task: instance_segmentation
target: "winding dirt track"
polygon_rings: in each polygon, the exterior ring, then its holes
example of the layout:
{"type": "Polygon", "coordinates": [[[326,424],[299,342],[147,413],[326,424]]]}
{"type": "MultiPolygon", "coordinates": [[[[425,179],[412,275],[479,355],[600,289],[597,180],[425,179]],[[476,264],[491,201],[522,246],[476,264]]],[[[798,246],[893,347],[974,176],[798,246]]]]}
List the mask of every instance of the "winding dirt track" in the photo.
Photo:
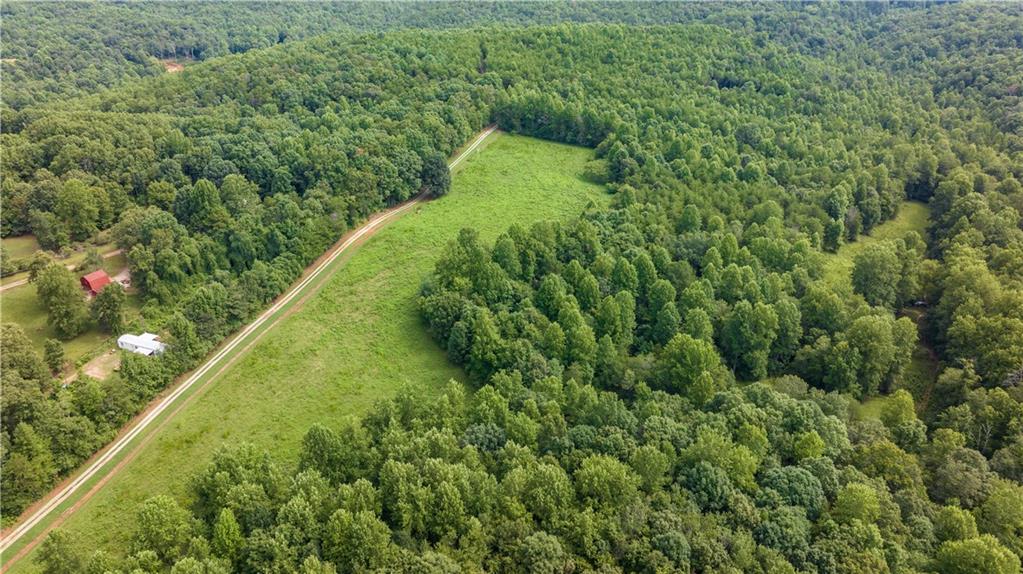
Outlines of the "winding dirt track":
{"type": "MultiPolygon", "coordinates": [[[[231,356],[233,351],[241,346],[240,354],[246,352],[265,332],[276,324],[276,320],[264,330],[259,329],[298,296],[309,297],[322,283],[314,282],[335,260],[356,244],[365,239],[386,222],[411,209],[426,198],[423,194],[377,215],[355,230],[349,233],[305,272],[301,280],[225,344],[200,367],[191,373],[167,395],[153,403],[120,433],[115,441],[92,457],[84,471],[64,481],[45,498],[25,511],[19,521],[5,533],[0,543],[0,555],[16,543],[32,529],[44,521],[62,504],[70,499],[91,480],[98,477],[99,481],[70,507],[62,513],[0,567],[0,574],[6,572],[16,563],[28,554],[43,540],[50,530],[62,523],[88,500],[133,458],[142,447],[198,393],[186,396],[187,391],[207,375],[214,372],[199,389],[200,391],[230,365],[239,355],[231,356]],[[142,441],[122,460],[111,468],[107,468],[135,439],[143,435],[142,441]],[[147,434],[147,430],[166,411],[172,408],[171,414],[147,434]],[[303,294],[311,284],[313,289],[303,294]]],[[[479,134],[459,155],[449,162],[449,168],[453,169],[465,159],[497,128],[492,126],[479,134]]]]}

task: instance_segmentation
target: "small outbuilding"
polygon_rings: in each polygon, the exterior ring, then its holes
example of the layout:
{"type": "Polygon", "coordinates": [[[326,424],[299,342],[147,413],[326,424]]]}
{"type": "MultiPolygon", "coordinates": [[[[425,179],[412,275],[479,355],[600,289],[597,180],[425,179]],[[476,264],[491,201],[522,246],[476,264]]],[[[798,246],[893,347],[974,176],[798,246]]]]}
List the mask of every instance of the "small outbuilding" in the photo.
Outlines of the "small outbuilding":
{"type": "Polygon", "coordinates": [[[162,354],[166,349],[166,344],[159,341],[159,337],[152,333],[143,333],[140,335],[129,334],[122,334],[117,341],[118,347],[125,350],[135,353],[148,356],[162,354]]]}
{"type": "Polygon", "coordinates": [[[81,277],[81,286],[85,289],[94,297],[102,288],[111,282],[111,279],[104,270],[98,270],[81,277]]]}

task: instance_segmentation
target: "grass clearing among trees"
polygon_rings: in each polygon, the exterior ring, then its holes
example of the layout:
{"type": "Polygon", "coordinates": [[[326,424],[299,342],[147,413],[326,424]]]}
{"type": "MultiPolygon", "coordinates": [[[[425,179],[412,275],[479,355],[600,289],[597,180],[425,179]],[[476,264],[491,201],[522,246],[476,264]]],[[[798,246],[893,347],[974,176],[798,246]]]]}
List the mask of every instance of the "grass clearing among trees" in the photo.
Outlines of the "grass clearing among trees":
{"type": "Polygon", "coordinates": [[[2,246],[7,250],[8,256],[14,259],[18,259],[32,256],[40,247],[38,242],[34,236],[29,234],[29,235],[2,238],[2,246]]]}
{"type": "Polygon", "coordinates": [[[929,211],[925,203],[914,201],[907,201],[902,203],[898,213],[894,218],[879,225],[873,229],[870,235],[861,235],[856,242],[842,244],[837,253],[826,256],[823,275],[833,288],[843,293],[852,293],[851,278],[855,257],[870,245],[878,241],[900,239],[913,230],[925,238],[929,211]]]}
{"type": "MultiPolygon", "coordinates": [[[[205,49],[223,42],[179,43],[158,57],[210,57],[185,72],[134,81],[81,98],[15,98],[14,162],[5,163],[4,233],[34,233],[43,246],[60,251],[108,237],[128,251],[147,321],[168,338],[169,351],[157,359],[131,355],[108,385],[77,384],[49,393],[64,350],[52,341],[42,362],[21,329],[3,326],[5,420],[1,512],[12,518],[77,468],[81,473],[0,541],[1,552],[26,539],[8,565],[39,547],[43,573],[484,572],[904,572],[1021,574],[1023,509],[1023,403],[1017,383],[1023,348],[1023,171],[1015,86],[1021,85],[1023,6],[879,6],[842,4],[703,7],[652,25],[615,5],[554,26],[533,25],[535,9],[521,8],[521,25],[477,27],[447,15],[395,32],[344,31],[216,59],[205,49]],[[422,325],[404,321],[404,293],[413,298],[421,247],[436,245],[420,202],[451,187],[444,158],[491,122],[460,159],[496,129],[589,148],[601,159],[584,163],[583,178],[605,182],[617,194],[604,209],[591,202],[578,219],[513,227],[493,240],[466,228],[436,256],[415,304],[422,325]],[[836,272],[837,290],[822,275],[844,240],[895,218],[905,199],[927,202],[929,246],[915,232],[846,249],[853,273],[836,272]],[[415,214],[421,227],[384,241],[372,263],[357,264],[355,248],[402,214],[415,214]],[[47,531],[94,502],[107,508],[80,530],[47,531]],[[936,384],[910,367],[917,349],[940,351],[922,358],[941,371],[936,384]],[[92,497],[128,468],[124,496],[92,497]],[[80,464],[122,426],[124,433],[87,468],[80,464]],[[449,372],[434,348],[465,373],[435,390],[449,372]],[[293,424],[323,418],[296,441],[293,424]],[[124,423],[146,403],[150,408],[134,428],[124,423]],[[977,71],[973,85],[953,81],[965,70],[977,71]],[[435,347],[416,335],[425,324],[435,347]]],[[[58,332],[70,339],[86,324],[77,278],[60,264],[47,263],[36,285],[58,332]]],[[[446,224],[508,222],[505,185],[491,202],[447,212],[446,224]]],[[[122,292],[105,288],[95,300],[96,322],[119,333],[122,292]]],[[[530,215],[561,188],[528,200],[530,215]]],[[[273,26],[269,44],[286,41],[287,27],[273,26]]],[[[55,69],[73,69],[73,58],[54,58],[55,69]]],[[[43,69],[26,79],[48,83],[43,69]]]]}
{"type": "MultiPolygon", "coordinates": [[[[605,189],[582,179],[583,165],[594,156],[592,150],[507,134],[498,134],[454,173],[450,195],[423,205],[381,230],[351,255],[333,264],[341,266],[314,296],[292,310],[200,396],[155,436],[145,450],[61,527],[79,534],[83,543],[92,548],[126,548],[139,502],[166,491],[183,498],[190,475],[204,466],[221,443],[250,442],[286,461],[293,460],[306,430],[317,421],[336,428],[342,419],[364,413],[377,399],[391,397],[405,383],[429,397],[438,394],[450,379],[463,380],[462,371],[448,362],[444,352],[430,338],[415,306],[421,280],[431,272],[444,247],[464,226],[477,229],[484,240],[491,241],[511,224],[575,217],[587,203],[608,201],[605,189]]],[[[30,555],[16,565],[12,572],[36,572],[30,555]]]]}
{"type": "MultiPolygon", "coordinates": [[[[870,235],[862,235],[856,242],[843,244],[837,253],[826,256],[824,266],[824,278],[837,292],[851,295],[853,291],[851,277],[856,256],[872,244],[880,241],[900,239],[913,230],[926,238],[929,210],[927,204],[916,201],[907,201],[902,204],[896,217],[877,226],[870,235]]],[[[918,413],[922,414],[926,410],[932,387],[940,369],[935,355],[921,341],[916,347],[899,388],[905,388],[914,396],[918,413]]],[[[857,408],[857,416],[864,419],[877,418],[877,414],[887,398],[878,396],[865,401],[857,408]]],[[[908,315],[916,322],[920,321],[921,310],[910,309],[908,315]]]]}
{"type": "MultiPolygon", "coordinates": [[[[46,339],[57,338],[54,328],[47,323],[47,310],[38,297],[33,285],[25,285],[4,292],[0,301],[2,308],[3,322],[16,324],[22,327],[38,351],[42,353],[46,339]]],[[[79,357],[88,353],[104,342],[109,337],[95,328],[91,328],[68,341],[63,341],[66,359],[73,364],[79,357]]]]}
{"type": "MultiPolygon", "coordinates": [[[[37,295],[35,286],[31,284],[23,284],[0,293],[0,312],[3,322],[17,324],[22,327],[38,351],[42,353],[46,339],[57,338],[54,328],[47,323],[47,310],[37,295]]],[[[110,337],[93,326],[69,341],[63,341],[66,359],[71,363],[96,350],[110,337]]],[[[123,254],[119,254],[103,260],[102,268],[112,276],[127,267],[127,257],[123,254]]],[[[126,311],[128,315],[136,314],[140,306],[137,297],[129,296],[127,300],[126,311]]],[[[83,273],[75,272],[77,276],[83,273]]]]}
{"type": "MultiPolygon", "coordinates": [[[[3,246],[12,262],[18,260],[25,262],[38,251],[43,250],[33,235],[16,236],[2,239],[3,246]]],[[[103,268],[112,274],[127,266],[127,257],[123,254],[106,256],[117,249],[111,241],[94,246],[99,253],[105,256],[103,268]]],[[[64,255],[58,253],[48,252],[61,264],[77,266],[86,259],[89,245],[79,245],[64,255]]],[[[5,285],[28,278],[28,271],[21,271],[0,278],[0,285],[5,285]]]]}

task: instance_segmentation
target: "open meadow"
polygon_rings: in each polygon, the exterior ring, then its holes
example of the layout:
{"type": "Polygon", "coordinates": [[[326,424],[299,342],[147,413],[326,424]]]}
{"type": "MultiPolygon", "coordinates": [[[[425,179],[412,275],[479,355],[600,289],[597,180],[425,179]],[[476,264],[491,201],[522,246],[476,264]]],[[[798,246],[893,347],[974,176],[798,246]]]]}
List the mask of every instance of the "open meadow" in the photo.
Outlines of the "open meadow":
{"type": "Polygon", "coordinates": [[[3,401],[0,411],[0,574],[201,574],[709,572],[1023,573],[1023,240],[1022,3],[1004,2],[516,2],[137,2],[9,2],[4,5],[0,216],[3,401]],[[100,267],[128,290],[106,289],[100,267]]]}

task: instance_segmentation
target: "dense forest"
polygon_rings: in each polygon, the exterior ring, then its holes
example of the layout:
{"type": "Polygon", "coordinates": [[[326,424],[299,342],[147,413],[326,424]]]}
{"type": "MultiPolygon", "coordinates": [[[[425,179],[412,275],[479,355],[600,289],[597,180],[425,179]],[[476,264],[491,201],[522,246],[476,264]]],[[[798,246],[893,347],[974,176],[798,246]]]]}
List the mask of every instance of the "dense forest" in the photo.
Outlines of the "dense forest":
{"type": "Polygon", "coordinates": [[[700,5],[669,2],[632,3],[622,2],[553,3],[404,2],[230,3],[185,1],[181,2],[144,2],[84,3],[78,2],[6,3],[0,9],[4,22],[0,37],[4,46],[3,71],[7,80],[3,105],[18,109],[55,98],[86,94],[129,80],[160,75],[165,70],[161,60],[197,61],[264,48],[341,29],[353,32],[409,28],[460,28],[498,23],[510,25],[574,22],[672,23],[716,16],[714,12],[700,5]]]}
{"type": "MultiPolygon", "coordinates": [[[[42,547],[47,572],[576,572],[1019,572],[1023,548],[1023,386],[1023,10],[1018,6],[778,5],[763,6],[655,5],[650,20],[710,22],[665,26],[574,24],[360,35],[351,30],[256,51],[285,25],[252,23],[249,41],[209,28],[218,43],[203,65],[36,107],[31,98],[4,108],[3,235],[31,232],[50,250],[106,232],[124,247],[146,302],[142,316],[167,332],[172,351],[156,361],[127,358],[119,377],[55,390],[44,362],[15,326],[3,326],[3,511],[16,513],[102,444],[134,411],[283,289],[345,229],[381,208],[431,187],[430,168],[484,125],[596,148],[587,174],[614,191],[612,207],[588,210],[573,221],[512,228],[488,245],[467,229],[446,250],[419,297],[423,324],[473,382],[471,394],[458,384],[433,403],[403,392],[358,422],[325,421],[308,432],[297,465],[241,445],[227,445],[192,483],[191,507],[163,495],[138,508],[136,543],[121,556],[85,552],[57,530],[42,547]],[[873,244],[855,257],[850,298],[822,278],[823,259],[896,215],[905,199],[928,202],[928,232],[873,244]],[[916,348],[932,349],[942,369],[925,396],[909,393],[903,382],[916,348]],[[887,396],[875,420],[853,416],[864,401],[887,396]]],[[[59,265],[33,261],[33,281],[69,334],[83,318],[59,265]]],[[[496,4],[492,15],[469,5],[438,5],[426,25],[445,27],[457,8],[484,21],[527,21],[528,6],[496,4]]],[[[616,5],[559,5],[565,19],[648,21],[627,11],[602,19],[616,5]]],[[[119,74],[81,91],[147,74],[111,61],[119,74]]],[[[295,18],[337,5],[275,5],[295,18]]],[[[417,24],[396,7],[393,28],[417,24]]],[[[14,13],[69,7],[4,7],[14,13]]]]}

